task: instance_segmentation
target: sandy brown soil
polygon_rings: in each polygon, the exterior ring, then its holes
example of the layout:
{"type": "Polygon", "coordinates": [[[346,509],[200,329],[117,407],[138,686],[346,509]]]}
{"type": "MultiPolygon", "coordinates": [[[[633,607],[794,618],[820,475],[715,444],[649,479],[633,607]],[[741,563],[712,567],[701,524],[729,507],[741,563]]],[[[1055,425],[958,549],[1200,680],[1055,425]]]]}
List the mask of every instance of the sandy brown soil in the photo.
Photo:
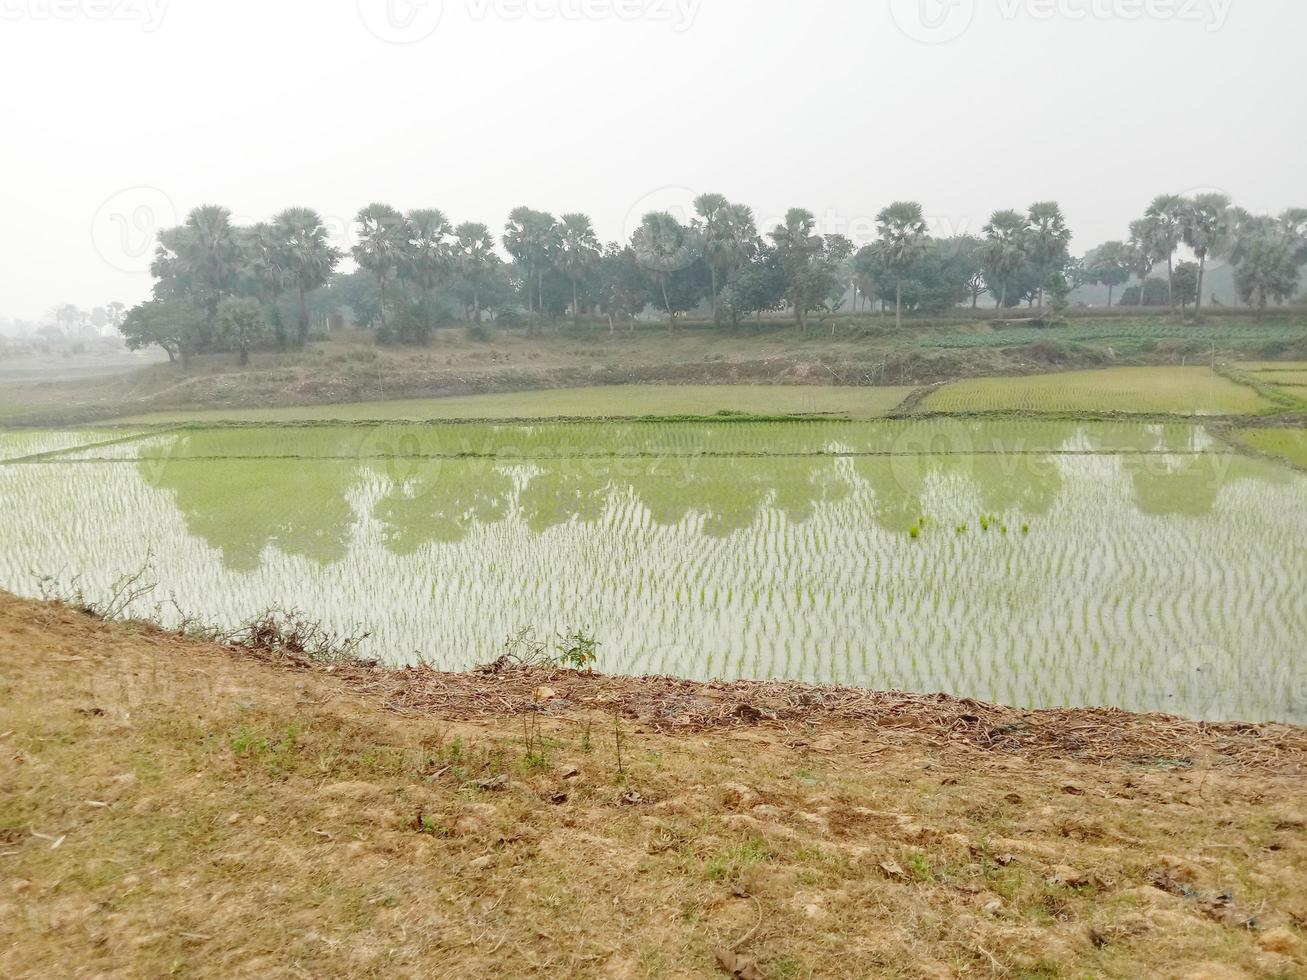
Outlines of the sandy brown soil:
{"type": "Polygon", "coordinates": [[[511,671],[474,677],[284,663],[0,594],[0,976],[127,976],[1042,977],[1302,977],[1307,972],[1307,731],[1281,726],[1207,726],[1107,712],[1018,712],[970,702],[774,685],[711,686],[511,671]]]}

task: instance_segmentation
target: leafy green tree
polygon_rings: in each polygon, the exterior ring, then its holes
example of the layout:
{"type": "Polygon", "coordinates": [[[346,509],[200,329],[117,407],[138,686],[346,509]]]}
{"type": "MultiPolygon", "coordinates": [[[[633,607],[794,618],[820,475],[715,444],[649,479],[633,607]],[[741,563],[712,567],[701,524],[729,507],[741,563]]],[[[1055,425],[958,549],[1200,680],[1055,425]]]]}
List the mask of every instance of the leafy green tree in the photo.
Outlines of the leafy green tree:
{"type": "Polygon", "coordinates": [[[1294,296],[1299,284],[1303,243],[1285,221],[1266,216],[1255,216],[1239,209],[1233,216],[1233,237],[1230,255],[1234,269],[1236,290],[1243,302],[1265,308],[1271,300],[1282,303],[1294,296]]]}
{"type": "Polygon", "coordinates": [[[636,316],[649,305],[653,297],[651,279],[642,269],[633,247],[610,243],[605,249],[603,255],[594,272],[596,282],[595,289],[607,313],[611,333],[615,333],[615,317],[625,317],[633,331],[636,316]]]}
{"type": "Polygon", "coordinates": [[[190,358],[200,347],[204,327],[205,311],[179,296],[155,297],[127,311],[119,328],[129,349],[138,350],[157,345],[167,353],[171,362],[180,362],[184,370],[188,366],[190,358]]]}
{"type": "Polygon", "coordinates": [[[382,332],[386,331],[386,283],[397,276],[408,250],[409,232],[404,218],[396,209],[381,203],[373,203],[360,210],[356,216],[358,242],[353,249],[353,257],[360,268],[369,272],[376,281],[378,294],[377,313],[382,332]]]}
{"type": "Polygon", "coordinates": [[[1187,203],[1182,215],[1182,240],[1193,252],[1198,261],[1198,277],[1195,293],[1195,307],[1200,311],[1202,306],[1206,264],[1209,256],[1223,254],[1230,245],[1232,201],[1228,196],[1217,193],[1206,193],[1197,196],[1187,203]]]}
{"type": "Polygon", "coordinates": [[[1182,262],[1175,267],[1173,278],[1174,297],[1180,303],[1182,310],[1187,310],[1188,305],[1195,302],[1199,294],[1201,278],[1201,269],[1197,263],[1189,262],[1182,262]]]}
{"type": "Polygon", "coordinates": [[[1111,308],[1115,289],[1127,283],[1132,273],[1132,258],[1130,246],[1121,241],[1109,241],[1090,251],[1083,260],[1085,282],[1109,288],[1108,307],[1111,308]]]}
{"type": "Polygon", "coordinates": [[[896,329],[900,329],[902,324],[902,288],[904,278],[925,253],[929,238],[922,207],[919,203],[900,201],[892,204],[881,211],[877,217],[878,240],[873,246],[884,267],[895,277],[896,285],[895,307],[896,313],[896,329]]]}
{"type": "Polygon", "coordinates": [[[1159,262],[1165,260],[1168,268],[1168,283],[1171,294],[1170,305],[1175,306],[1174,286],[1174,256],[1183,239],[1185,220],[1190,208],[1189,201],[1178,195],[1167,194],[1156,197],[1144,213],[1149,222],[1145,226],[1147,233],[1144,243],[1159,262]]]}
{"type": "Polygon", "coordinates": [[[723,301],[731,313],[733,324],[738,325],[740,315],[755,315],[760,323],[762,313],[779,311],[785,307],[789,282],[776,250],[762,245],[753,259],[741,268],[723,293],[723,301]]]}
{"type": "Polygon", "coordinates": [[[558,270],[568,277],[572,286],[572,310],[574,327],[579,327],[580,302],[579,297],[579,284],[594,265],[598,262],[601,255],[600,245],[589,217],[580,213],[569,213],[561,216],[560,239],[556,260],[558,270]]]}
{"type": "Polygon", "coordinates": [[[216,320],[219,332],[229,347],[237,352],[239,365],[243,367],[249,364],[249,354],[251,347],[265,335],[267,327],[262,304],[252,297],[229,296],[220,302],[216,320]]]}
{"type": "Polygon", "coordinates": [[[703,249],[702,237],[696,229],[683,225],[670,212],[647,213],[632,238],[631,247],[639,265],[650,276],[669,316],[669,329],[673,328],[677,309],[691,309],[693,305],[672,305],[673,280],[701,260],[703,249]]]}
{"type": "Polygon", "coordinates": [[[273,224],[282,243],[283,255],[281,262],[290,282],[298,293],[299,309],[296,330],[297,343],[302,346],[307,339],[309,324],[307,295],[328,282],[344,254],[330,243],[328,230],[318,212],[305,206],[285,209],[275,217],[273,224]]]}
{"type": "Polygon", "coordinates": [[[842,301],[845,290],[845,269],[853,252],[853,244],[845,236],[833,235],[824,237],[813,234],[817,219],[806,209],[790,209],[785,224],[775,228],[770,234],[775,255],[785,273],[787,297],[799,329],[806,330],[808,313],[815,310],[833,311],[842,301]]]}
{"type": "Polygon", "coordinates": [[[191,211],[182,226],[161,231],[158,237],[158,246],[151,271],[160,282],[155,295],[180,299],[204,311],[197,350],[208,350],[213,344],[217,307],[222,299],[234,292],[238,285],[242,262],[236,230],[232,225],[230,211],[217,205],[205,205],[191,211]]]}
{"type": "Polygon", "coordinates": [[[998,308],[1007,308],[1010,289],[1020,269],[1029,262],[1030,254],[1029,223],[1025,216],[1014,210],[1001,210],[994,213],[983,231],[985,240],[981,252],[985,281],[990,293],[995,296],[998,308]]]}
{"type": "Polygon", "coordinates": [[[1053,201],[1033,203],[1028,212],[1028,223],[1029,261],[1034,267],[1038,280],[1038,308],[1043,311],[1045,290],[1050,287],[1061,288],[1064,273],[1070,259],[1069,247],[1072,236],[1059,205],[1053,201]]]}

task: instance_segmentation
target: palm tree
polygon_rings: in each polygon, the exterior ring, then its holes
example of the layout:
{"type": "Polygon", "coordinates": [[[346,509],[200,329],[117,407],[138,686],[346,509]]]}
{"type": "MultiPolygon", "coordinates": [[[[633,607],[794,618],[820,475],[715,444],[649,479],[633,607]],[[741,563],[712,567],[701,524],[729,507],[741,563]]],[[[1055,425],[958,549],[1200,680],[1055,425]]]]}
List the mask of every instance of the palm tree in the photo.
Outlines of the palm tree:
{"type": "MultiPolygon", "coordinates": [[[[727,286],[734,286],[742,269],[758,255],[761,245],[753,209],[743,204],[729,204],[721,215],[721,232],[715,244],[715,258],[718,268],[724,273],[727,286]]],[[[732,304],[732,323],[738,323],[738,308],[732,304]]]]}
{"type": "Polygon", "coordinates": [[[386,327],[385,308],[385,287],[387,279],[396,273],[404,257],[409,236],[403,216],[395,209],[385,204],[373,203],[360,210],[355,218],[358,225],[358,242],[353,249],[353,255],[360,268],[367,270],[377,277],[379,293],[379,314],[382,330],[386,327]]]}
{"type": "Polygon", "coordinates": [[[480,286],[484,277],[498,260],[494,253],[494,243],[485,224],[468,222],[459,225],[454,232],[456,239],[454,247],[456,266],[472,287],[473,293],[474,320],[478,325],[481,321],[480,286]]]}
{"type": "Polygon", "coordinates": [[[503,246],[523,270],[532,334],[537,330],[536,312],[537,306],[534,290],[539,300],[539,309],[543,313],[543,279],[545,270],[549,267],[559,242],[559,232],[556,220],[552,215],[525,207],[517,207],[510,213],[503,238],[503,246]]]}
{"type": "Polygon", "coordinates": [[[1218,193],[1207,193],[1196,196],[1185,210],[1182,225],[1182,238],[1198,260],[1199,268],[1195,312],[1200,312],[1202,307],[1206,260],[1210,254],[1220,255],[1228,247],[1230,230],[1232,201],[1228,196],[1218,193]]]}
{"type": "Polygon", "coordinates": [[[1132,222],[1130,226],[1131,237],[1128,246],[1127,263],[1130,271],[1139,278],[1139,292],[1137,305],[1143,307],[1145,299],[1145,286],[1158,259],[1152,244],[1157,236],[1153,228],[1154,219],[1144,218],[1132,222]]]}
{"type": "Polygon", "coordinates": [[[670,301],[668,283],[673,274],[692,265],[701,256],[701,244],[693,229],[685,227],[669,212],[652,212],[644,215],[640,226],[633,235],[631,246],[638,264],[653,278],[659,287],[669,318],[669,332],[674,328],[675,311],[670,301]]]}
{"type": "Polygon", "coordinates": [[[694,208],[701,221],[701,230],[703,237],[704,256],[710,272],[714,324],[720,326],[719,298],[719,272],[722,268],[725,257],[723,253],[729,250],[730,244],[727,235],[727,214],[730,204],[725,196],[715,193],[706,193],[694,200],[694,208]]]}
{"type": "Polygon", "coordinates": [[[600,245],[589,217],[580,213],[569,213],[561,216],[560,239],[557,251],[557,268],[571,279],[573,295],[573,315],[574,327],[579,327],[579,281],[593,267],[600,257],[600,245]]]}
{"type": "Polygon", "coordinates": [[[902,319],[902,283],[905,276],[925,252],[928,241],[928,233],[921,204],[914,202],[899,201],[892,204],[881,211],[877,217],[878,241],[873,244],[874,253],[885,267],[896,276],[896,329],[901,329],[902,319]]]}
{"type": "Polygon", "coordinates": [[[1174,310],[1174,256],[1182,239],[1185,218],[1190,203],[1180,195],[1163,194],[1154,199],[1145,212],[1145,217],[1149,219],[1147,244],[1158,260],[1166,259],[1168,268],[1169,307],[1174,310]]]}
{"type": "Polygon", "coordinates": [[[776,248],[777,256],[785,272],[788,285],[788,296],[793,309],[796,324],[800,330],[806,330],[806,317],[812,268],[815,259],[824,246],[821,237],[813,234],[816,224],[816,218],[809,210],[794,207],[787,212],[785,224],[777,226],[769,234],[776,248]]]}
{"type": "Polygon", "coordinates": [[[311,208],[293,207],[283,211],[274,218],[274,225],[282,245],[282,263],[287,277],[297,288],[299,300],[299,313],[296,336],[299,345],[303,345],[307,339],[309,324],[306,294],[327,284],[343,254],[330,243],[328,231],[319,213],[311,208]]]}
{"type": "Polygon", "coordinates": [[[414,209],[407,214],[406,265],[423,298],[429,298],[440,282],[448,276],[452,264],[451,225],[445,214],[437,209],[414,209]]]}
{"type": "Polygon", "coordinates": [[[1059,205],[1054,201],[1033,204],[1028,211],[1030,256],[1038,269],[1038,302],[1041,313],[1044,307],[1044,295],[1046,286],[1055,274],[1064,270],[1069,259],[1069,246],[1072,236],[1059,205]]]}
{"type": "Polygon", "coordinates": [[[1029,225],[1026,217],[1014,210],[1002,210],[994,213],[989,222],[983,229],[985,240],[981,248],[981,256],[986,272],[986,281],[992,294],[995,279],[999,280],[1001,287],[997,295],[998,308],[1006,308],[1009,282],[1012,274],[1028,261],[1030,255],[1029,236],[1029,225]]]}

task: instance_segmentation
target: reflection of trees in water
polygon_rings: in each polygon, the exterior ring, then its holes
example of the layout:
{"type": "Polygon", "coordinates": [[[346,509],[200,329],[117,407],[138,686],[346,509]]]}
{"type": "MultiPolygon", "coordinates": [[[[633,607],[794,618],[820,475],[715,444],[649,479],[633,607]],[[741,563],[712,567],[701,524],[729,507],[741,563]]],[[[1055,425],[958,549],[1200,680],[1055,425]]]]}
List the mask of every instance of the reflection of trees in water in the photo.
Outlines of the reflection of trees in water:
{"type": "MultiPolygon", "coordinates": [[[[704,535],[721,539],[753,526],[763,508],[773,507],[797,524],[811,519],[819,505],[845,500],[856,490],[871,491],[875,521],[886,530],[903,534],[925,514],[943,493],[977,514],[960,514],[967,521],[982,514],[1040,516],[1050,511],[1067,478],[1060,458],[1048,454],[1011,452],[976,456],[966,449],[989,449],[984,431],[969,427],[943,437],[960,452],[936,455],[916,454],[909,434],[898,455],[845,458],[818,456],[709,458],[671,455],[659,458],[574,457],[526,462],[503,459],[392,456],[359,464],[336,460],[235,459],[189,461],[177,455],[183,444],[162,445],[143,456],[138,465],[146,484],[170,491],[191,532],[221,552],[224,564],[235,571],[255,569],[267,545],[326,565],[346,557],[356,519],[348,496],[360,479],[377,491],[372,509],[388,551],[409,556],[427,544],[458,543],[478,525],[497,524],[519,511],[528,529],[535,534],[575,521],[592,524],[621,499],[633,499],[647,508],[654,523],[667,527],[701,516],[704,535]]],[[[1200,430],[1186,426],[1098,425],[1092,430],[1062,422],[1037,428],[1035,442],[1091,451],[1102,445],[1154,454],[1110,457],[1110,466],[1123,468],[1133,482],[1135,506],[1148,515],[1210,514],[1221,488],[1238,479],[1288,482],[1289,471],[1231,455],[1194,454],[1208,439],[1200,430]]],[[[920,429],[923,445],[936,446],[943,430],[933,426],[920,429]]]]}
{"type": "Polygon", "coordinates": [[[492,524],[503,520],[508,514],[513,488],[511,476],[492,459],[449,460],[423,459],[414,461],[396,460],[375,467],[386,482],[386,492],[375,504],[373,514],[382,526],[385,546],[399,556],[412,554],[428,543],[456,543],[464,539],[476,524],[492,524]]]}
{"type": "Polygon", "coordinates": [[[263,550],[273,544],[286,554],[303,557],[324,565],[344,559],[348,551],[355,516],[346,496],[354,480],[355,467],[334,461],[237,459],[224,461],[175,459],[166,448],[157,455],[143,456],[137,466],[146,484],[169,491],[189,530],[221,553],[224,566],[237,572],[258,569],[263,550]]]}
{"type": "Polygon", "coordinates": [[[1175,515],[1202,516],[1211,513],[1222,489],[1243,480],[1279,485],[1288,484],[1295,477],[1290,471],[1234,454],[1212,454],[1177,456],[1162,455],[1125,457],[1124,465],[1132,480],[1135,502],[1141,513],[1154,516],[1175,515]]]}
{"type": "Polygon", "coordinates": [[[875,519],[880,526],[892,532],[904,533],[923,516],[937,518],[926,499],[932,488],[950,484],[977,495],[979,512],[969,517],[977,518],[982,514],[1002,515],[1014,511],[1026,516],[1041,516],[1050,510],[1062,487],[1063,479],[1056,457],[1045,454],[1010,454],[981,456],[967,455],[871,457],[858,459],[856,472],[875,494],[875,519]]]}

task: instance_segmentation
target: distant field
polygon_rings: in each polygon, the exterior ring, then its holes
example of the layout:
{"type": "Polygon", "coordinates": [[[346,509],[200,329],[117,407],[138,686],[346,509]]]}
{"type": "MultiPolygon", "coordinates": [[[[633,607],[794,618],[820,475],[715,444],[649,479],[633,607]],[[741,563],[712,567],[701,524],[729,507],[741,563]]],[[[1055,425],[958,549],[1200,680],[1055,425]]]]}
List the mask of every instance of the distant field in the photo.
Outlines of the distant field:
{"type": "Polygon", "coordinates": [[[1239,438],[1252,448],[1279,456],[1299,466],[1307,468],[1307,429],[1262,429],[1242,430],[1239,434],[1239,438]]]}
{"type": "Polygon", "coordinates": [[[1242,370],[1259,374],[1265,373],[1270,374],[1307,372],[1307,362],[1299,361],[1262,361],[1258,362],[1246,362],[1236,365],[1242,370]]]}
{"type": "Polygon", "coordinates": [[[1132,321],[1105,320],[1100,322],[1083,322],[1057,327],[1011,327],[924,336],[920,346],[949,349],[1016,347],[1044,341],[1110,346],[1122,351],[1135,351],[1166,341],[1195,341],[1220,345],[1241,345],[1301,340],[1307,336],[1307,331],[1302,324],[1287,322],[1263,323],[1216,322],[1201,324],[1188,324],[1166,320],[1132,321]]]}
{"type": "Polygon", "coordinates": [[[1168,413],[1206,415],[1254,413],[1270,407],[1268,402],[1250,388],[1232,382],[1203,367],[1131,367],[1019,377],[985,378],[952,383],[929,396],[922,406],[928,411],[949,412],[1016,410],[1053,412],[1064,411],[1092,411],[1138,413],[1168,413]]]}
{"type": "Polygon", "coordinates": [[[725,412],[773,415],[826,414],[858,419],[883,417],[911,393],[912,387],[772,386],[668,386],[652,385],[560,389],[455,397],[272,408],[242,408],[152,413],[125,420],[134,423],[243,421],[260,422],[319,421],[414,421],[464,419],[523,419],[569,417],[623,417],[688,415],[710,416],[725,412]]]}

